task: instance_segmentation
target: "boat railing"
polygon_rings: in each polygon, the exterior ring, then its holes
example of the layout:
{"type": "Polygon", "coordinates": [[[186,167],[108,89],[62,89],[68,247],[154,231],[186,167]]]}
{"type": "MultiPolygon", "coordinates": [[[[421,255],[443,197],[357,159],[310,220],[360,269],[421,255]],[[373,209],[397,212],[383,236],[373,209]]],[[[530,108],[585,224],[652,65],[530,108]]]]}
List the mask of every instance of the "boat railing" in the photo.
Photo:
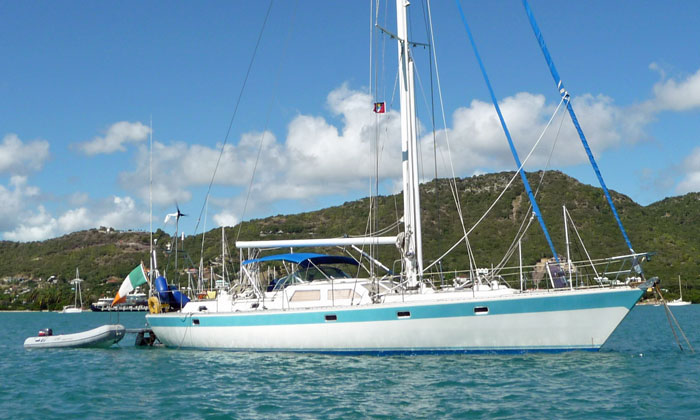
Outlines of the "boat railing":
{"type": "Polygon", "coordinates": [[[616,287],[639,283],[643,280],[635,265],[635,258],[646,253],[625,256],[582,261],[560,262],[560,274],[564,277],[566,286],[555,288],[551,273],[551,268],[556,262],[552,260],[543,260],[534,265],[504,267],[496,269],[485,269],[432,271],[423,275],[424,282],[437,290],[444,289],[470,289],[475,287],[490,286],[501,284],[513,289],[521,290],[598,288],[603,287],[616,287]]]}
{"type": "MultiPolygon", "coordinates": [[[[431,271],[423,275],[423,286],[436,290],[478,290],[497,289],[503,286],[520,291],[537,290],[549,290],[554,291],[576,289],[588,289],[610,287],[618,287],[643,281],[635,270],[635,258],[648,254],[635,254],[616,257],[568,262],[564,260],[559,263],[559,275],[563,276],[565,287],[554,287],[550,266],[557,263],[551,259],[541,261],[534,265],[501,267],[496,269],[453,270],[431,271]]],[[[369,289],[374,301],[379,300],[386,295],[406,293],[419,293],[422,287],[409,287],[407,279],[399,274],[387,274],[381,277],[357,278],[369,289]]],[[[229,293],[232,299],[243,298],[267,299],[261,296],[265,293],[264,271],[254,269],[242,271],[242,278],[232,283],[229,293]]],[[[273,289],[275,295],[266,297],[275,299],[279,293],[284,293],[284,286],[273,289]]],[[[333,281],[330,277],[324,280],[333,281]]]]}

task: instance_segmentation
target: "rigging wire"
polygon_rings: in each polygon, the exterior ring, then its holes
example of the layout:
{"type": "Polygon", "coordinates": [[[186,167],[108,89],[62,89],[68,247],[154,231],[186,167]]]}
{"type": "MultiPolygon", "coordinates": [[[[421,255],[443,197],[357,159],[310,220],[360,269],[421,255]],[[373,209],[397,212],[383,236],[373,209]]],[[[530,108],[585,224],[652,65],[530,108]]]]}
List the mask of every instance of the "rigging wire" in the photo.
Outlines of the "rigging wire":
{"type": "MultiPolygon", "coordinates": [[[[437,156],[437,140],[435,118],[435,98],[433,74],[433,66],[432,43],[429,43],[429,61],[430,92],[431,104],[430,108],[431,112],[431,125],[433,145],[434,178],[435,198],[435,207],[436,227],[438,232],[437,237],[437,249],[441,248],[440,221],[439,183],[438,177],[437,156]]],[[[426,10],[426,0],[421,3],[423,10],[424,22],[426,34],[430,32],[428,17],[426,10]]],[[[442,277],[442,265],[439,263],[439,272],[442,277]]]]}
{"type": "MultiPolygon", "coordinates": [[[[567,101],[567,108],[573,124],[580,138],[582,144],[602,188],[607,201],[624,239],[630,251],[634,253],[631,242],[623,225],[608,189],[604,181],[592,152],[577,118],[570,101],[567,101]]],[[[563,82],[557,71],[552,58],[545,43],[543,36],[537,24],[532,11],[527,0],[521,0],[524,7],[534,34],[537,40],[554,81],[559,92],[562,97],[570,98],[570,95],[564,87],[563,82]]],[[[642,276],[641,266],[637,265],[642,276]]]]}
{"type": "MultiPolygon", "coordinates": [[[[522,240],[530,225],[533,219],[532,216],[528,218],[524,218],[519,230],[505,254],[503,259],[495,267],[502,267],[510,258],[514,253],[518,241],[522,240]],[[527,226],[523,232],[522,228],[525,222],[525,220],[529,219],[529,221],[527,226]]],[[[562,112],[558,129],[553,141],[548,158],[539,180],[537,187],[534,192],[534,196],[537,197],[544,180],[545,175],[547,170],[550,166],[551,160],[559,138],[563,124],[565,114],[562,112]]],[[[531,202],[525,215],[531,215],[532,205],[531,202]]],[[[552,117],[552,120],[558,111],[558,109],[552,117]]],[[[498,268],[496,272],[501,271],[498,268]]],[[[544,135],[543,131],[542,135],[544,135]]]]}
{"type": "MultiPolygon", "coordinates": [[[[271,115],[274,100],[270,100],[264,127],[261,135],[255,162],[253,168],[247,190],[246,197],[241,215],[241,220],[244,218],[251,194],[256,172],[260,159],[267,129],[271,115]]],[[[281,64],[285,61],[288,43],[290,42],[290,34],[294,26],[297,8],[299,4],[298,0],[295,4],[290,20],[290,24],[282,51],[283,51],[279,64],[273,85],[273,99],[278,86],[281,75],[281,64]]],[[[238,226],[234,243],[238,241],[243,223],[241,222],[238,226]]]]}
{"type": "MultiPolygon", "coordinates": [[[[237,98],[236,103],[225,134],[224,139],[221,145],[218,157],[206,193],[204,202],[195,226],[194,233],[198,231],[199,225],[208,203],[214,181],[225,149],[243,96],[262,38],[264,32],[275,0],[270,0],[261,28],[258,35],[257,40],[250,59],[246,73],[237,98]]],[[[206,234],[203,227],[202,236],[202,250],[200,254],[200,259],[203,259],[203,247],[206,234]]],[[[239,233],[241,224],[243,223],[239,223],[239,233]]]]}
{"type": "Polygon", "coordinates": [[[544,135],[558,111],[564,101],[564,98],[562,98],[550,119],[534,145],[513,175],[510,180],[490,206],[477,222],[467,231],[465,231],[464,236],[457,241],[454,245],[437,260],[424,269],[427,269],[441,260],[459,245],[462,241],[467,240],[468,242],[468,236],[486,217],[505,193],[523,169],[524,166],[530,158],[542,139],[544,135]]]}
{"type": "MultiPolygon", "coordinates": [[[[369,74],[368,93],[371,99],[373,97],[372,93],[373,53],[374,36],[373,23],[373,18],[374,0],[370,0],[369,47],[369,57],[368,64],[369,74]]],[[[372,231],[373,203],[372,178],[371,174],[368,181],[369,191],[369,208],[365,230],[365,235],[369,232],[370,237],[372,231]]],[[[374,126],[374,142],[376,145],[378,134],[378,124],[376,112],[375,111],[374,126]]],[[[372,143],[371,139],[369,143],[370,152],[370,156],[373,156],[372,149],[372,143]]],[[[373,249],[370,244],[370,254],[372,254],[373,249]]],[[[373,272],[370,272],[370,277],[373,278],[373,272]]],[[[377,4],[377,11],[374,13],[378,13],[378,1],[377,4]]],[[[376,89],[376,75],[375,78],[375,91],[376,89]]]]}
{"type": "MultiPolygon", "coordinates": [[[[476,43],[472,34],[459,0],[455,0],[462,21],[478,63],[483,77],[489,91],[494,106],[514,159],[517,166],[521,166],[519,157],[509,130],[507,126],[488,76],[483,62],[477,48],[476,43]]],[[[524,186],[532,205],[551,251],[558,264],[559,258],[537,203],[532,192],[526,175],[524,171],[518,170],[524,186]]]]}
{"type": "MultiPolygon", "coordinates": [[[[374,236],[379,236],[392,230],[397,226],[400,225],[400,222],[398,219],[389,225],[374,232],[374,236]]],[[[348,233],[347,237],[352,238],[364,237],[367,236],[362,234],[358,235],[349,235],[348,233]]]]}
{"type": "MultiPolygon", "coordinates": [[[[427,0],[427,13],[429,24],[429,32],[431,49],[435,71],[435,80],[436,80],[443,126],[448,154],[450,156],[449,163],[451,174],[449,185],[455,203],[461,226],[470,264],[474,263],[474,268],[476,266],[471,248],[469,244],[462,208],[457,189],[456,175],[453,163],[451,157],[451,149],[447,127],[445,112],[444,101],[442,93],[439,68],[437,57],[437,50],[435,42],[434,35],[430,0],[427,0]]],[[[441,260],[444,256],[439,258],[423,270],[424,271],[441,260]]]]}
{"type": "Polygon", "coordinates": [[[228,126],[217,160],[206,194],[205,202],[200,212],[194,232],[196,233],[206,204],[208,200],[214,180],[224,151],[229,138],[232,127],[240,105],[241,100],[247,84],[258,50],[274,1],[275,0],[270,0],[261,29],[260,30],[244,79],[243,83],[239,92],[235,107],[228,126]]]}
{"type": "Polygon", "coordinates": [[[566,210],[565,208],[567,216],[571,222],[573,228],[582,246],[587,258],[590,263],[593,270],[596,278],[600,278],[600,276],[594,265],[589,253],[588,252],[576,226],[567,208],[566,210]]]}
{"type": "MultiPolygon", "coordinates": [[[[368,212],[364,235],[359,236],[370,236],[377,235],[378,227],[379,165],[383,145],[380,141],[380,132],[379,115],[374,111],[374,138],[369,143],[369,151],[370,161],[374,162],[374,166],[370,171],[370,175],[368,181],[369,193],[368,212]],[[371,174],[372,169],[375,171],[371,174]]],[[[383,70],[385,62],[386,42],[382,36],[381,60],[375,57],[374,46],[375,41],[374,30],[378,27],[379,7],[379,0],[370,2],[369,27],[370,36],[369,43],[369,64],[368,62],[369,74],[368,93],[375,103],[378,99],[379,83],[378,65],[373,68],[374,60],[381,61],[383,70]]],[[[369,243],[370,256],[375,255],[375,245],[369,243]]],[[[381,85],[384,90],[384,71],[381,72],[382,80],[381,85]]],[[[373,279],[373,265],[370,265],[371,270],[369,273],[373,279]]],[[[362,252],[364,252],[364,243],[362,246],[362,252]]]]}

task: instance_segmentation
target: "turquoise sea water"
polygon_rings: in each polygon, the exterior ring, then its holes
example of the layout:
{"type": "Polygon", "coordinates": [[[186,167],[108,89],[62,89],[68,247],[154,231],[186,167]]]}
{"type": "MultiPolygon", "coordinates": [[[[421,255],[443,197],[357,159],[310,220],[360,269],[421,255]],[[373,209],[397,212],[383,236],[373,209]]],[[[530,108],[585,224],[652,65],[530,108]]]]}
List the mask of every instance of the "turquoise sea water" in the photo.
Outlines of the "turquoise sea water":
{"type": "MultiPolygon", "coordinates": [[[[116,314],[0,313],[0,418],[39,418],[44,419],[107,418],[127,419],[144,418],[192,419],[205,418],[358,418],[538,418],[688,419],[700,417],[700,356],[681,352],[676,345],[662,307],[635,307],[599,353],[576,352],[561,354],[397,356],[336,356],[332,355],[169,350],[161,348],[135,348],[132,333],[111,349],[79,349],[23,350],[24,339],[42,328],[52,327],[55,334],[77,332],[116,321],[116,314]]],[[[692,344],[700,351],[700,305],[672,308],[692,344]]],[[[119,314],[119,322],[130,329],[144,325],[144,313],[119,314]]]]}

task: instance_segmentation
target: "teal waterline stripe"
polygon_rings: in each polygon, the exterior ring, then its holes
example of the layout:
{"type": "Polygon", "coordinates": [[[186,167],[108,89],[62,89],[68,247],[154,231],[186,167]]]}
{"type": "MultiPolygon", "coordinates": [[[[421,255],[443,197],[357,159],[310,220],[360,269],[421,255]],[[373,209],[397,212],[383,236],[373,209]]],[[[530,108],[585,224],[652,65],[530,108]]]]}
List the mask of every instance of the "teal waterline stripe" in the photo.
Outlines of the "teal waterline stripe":
{"type": "Polygon", "coordinates": [[[424,305],[409,304],[387,308],[359,308],[345,309],[327,308],[301,312],[297,311],[247,314],[243,313],[229,313],[224,315],[204,313],[153,315],[147,315],[147,320],[151,326],[175,327],[194,326],[193,319],[197,319],[199,323],[195,328],[210,327],[314,324],[327,323],[325,316],[333,313],[337,318],[333,323],[396,321],[474,316],[485,316],[577,310],[597,308],[620,307],[631,309],[644,292],[640,289],[627,291],[550,297],[498,300],[494,301],[468,302],[424,305]],[[488,315],[478,315],[474,313],[474,307],[488,307],[488,315]],[[397,319],[398,311],[410,311],[410,318],[397,319]]]}

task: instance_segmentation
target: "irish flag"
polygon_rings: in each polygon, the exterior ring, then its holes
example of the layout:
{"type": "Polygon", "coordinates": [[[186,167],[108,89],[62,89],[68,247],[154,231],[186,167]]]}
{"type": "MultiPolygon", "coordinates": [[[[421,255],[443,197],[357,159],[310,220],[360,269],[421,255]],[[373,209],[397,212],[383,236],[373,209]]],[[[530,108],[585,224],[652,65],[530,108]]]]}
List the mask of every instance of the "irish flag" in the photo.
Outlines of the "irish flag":
{"type": "Polygon", "coordinates": [[[120,288],[111,305],[114,305],[120,302],[124,302],[126,299],[126,295],[132,291],[138,286],[143,284],[147,282],[147,278],[142,264],[133,269],[123,282],[120,288]]]}

